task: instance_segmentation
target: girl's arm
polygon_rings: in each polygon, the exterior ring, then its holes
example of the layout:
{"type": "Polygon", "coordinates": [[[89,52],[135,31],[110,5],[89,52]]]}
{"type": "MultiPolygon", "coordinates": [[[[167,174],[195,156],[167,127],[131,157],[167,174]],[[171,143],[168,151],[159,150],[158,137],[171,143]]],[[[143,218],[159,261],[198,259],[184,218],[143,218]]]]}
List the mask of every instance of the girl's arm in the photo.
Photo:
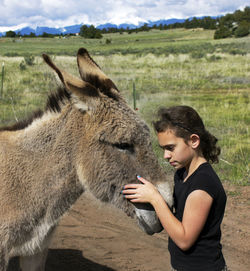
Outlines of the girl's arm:
{"type": "Polygon", "coordinates": [[[182,223],[173,215],[165,201],[158,191],[154,185],[143,178],[139,177],[138,179],[144,184],[131,184],[125,185],[123,192],[124,196],[130,201],[135,203],[139,203],[148,202],[153,206],[162,225],[176,245],[183,250],[188,250],[194,243],[197,239],[207,219],[213,200],[213,198],[206,192],[202,190],[196,190],[191,193],[187,198],[184,210],[183,218],[182,223]]]}

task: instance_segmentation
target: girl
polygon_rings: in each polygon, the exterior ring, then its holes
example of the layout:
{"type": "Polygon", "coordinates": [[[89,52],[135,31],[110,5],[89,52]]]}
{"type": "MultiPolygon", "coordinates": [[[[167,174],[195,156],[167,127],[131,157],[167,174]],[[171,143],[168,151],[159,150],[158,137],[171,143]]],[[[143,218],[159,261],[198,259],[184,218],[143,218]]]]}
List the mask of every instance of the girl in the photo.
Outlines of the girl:
{"type": "Polygon", "coordinates": [[[173,214],[154,185],[140,176],[137,177],[142,184],[126,184],[122,192],[125,198],[134,203],[150,203],[154,208],[164,228],[167,232],[169,236],[169,249],[171,260],[172,270],[185,271],[216,271],[227,270],[222,252],[222,248],[220,243],[221,235],[220,227],[224,213],[226,201],[226,195],[220,180],[209,163],[218,162],[218,157],[220,153],[220,148],[216,146],[217,139],[206,130],[202,121],[198,114],[193,108],[186,106],[177,106],[173,107],[160,109],[158,113],[160,119],[153,123],[157,134],[160,147],[164,150],[164,158],[177,170],[174,177],[174,210],[173,214]]]}

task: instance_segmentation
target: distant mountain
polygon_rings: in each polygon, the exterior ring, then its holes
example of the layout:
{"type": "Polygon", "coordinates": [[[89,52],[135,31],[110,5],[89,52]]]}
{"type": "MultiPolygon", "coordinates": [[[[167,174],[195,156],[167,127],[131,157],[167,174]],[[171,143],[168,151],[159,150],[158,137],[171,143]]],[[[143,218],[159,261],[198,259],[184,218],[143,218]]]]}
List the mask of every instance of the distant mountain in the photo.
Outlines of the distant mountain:
{"type": "Polygon", "coordinates": [[[123,23],[125,24],[120,24],[118,28],[129,29],[134,29],[141,26],[140,23],[137,25],[131,24],[127,24],[123,23]]]}
{"type": "Polygon", "coordinates": [[[38,35],[42,35],[44,33],[52,34],[54,35],[61,34],[63,32],[63,28],[58,28],[42,27],[37,27],[35,31],[35,34],[38,35]]]}
{"type": "Polygon", "coordinates": [[[31,33],[35,33],[35,30],[29,27],[24,27],[26,28],[23,28],[16,33],[20,33],[22,35],[29,35],[31,33]]]}
{"type": "MultiPolygon", "coordinates": [[[[50,34],[54,35],[67,34],[75,34],[80,32],[80,29],[83,24],[77,24],[79,25],[66,26],[61,28],[41,27],[40,26],[35,29],[29,28],[31,27],[27,27],[20,29],[14,31],[18,34],[19,33],[22,35],[30,35],[30,33],[33,33],[38,36],[38,35],[42,35],[44,32],[50,34]]],[[[134,29],[142,26],[146,23],[145,22],[141,22],[140,21],[138,25],[130,24],[125,24],[127,23],[117,25],[109,23],[99,25],[95,28],[102,29],[114,28],[121,29],[119,28],[128,29],[134,29]]],[[[186,19],[177,19],[173,18],[175,19],[162,20],[152,21],[147,21],[148,26],[151,27],[155,25],[159,26],[160,24],[164,25],[168,25],[176,23],[181,23],[185,22],[186,19]]],[[[0,33],[0,37],[5,35],[5,32],[0,33]]],[[[188,19],[190,20],[194,17],[192,17],[188,19]]],[[[201,18],[205,18],[203,17],[198,17],[201,18]]],[[[211,18],[215,18],[217,17],[213,17],[211,18]]]]}
{"type": "Polygon", "coordinates": [[[143,25],[145,23],[143,22],[144,23],[140,22],[139,21],[138,25],[131,24],[127,24],[125,23],[117,25],[115,24],[109,24],[111,23],[103,24],[96,27],[101,30],[106,28],[106,29],[110,28],[114,28],[121,29],[121,28],[126,29],[134,29],[143,25]]]}
{"type": "Polygon", "coordinates": [[[176,23],[184,23],[186,19],[178,19],[172,18],[174,19],[163,20],[153,21],[155,22],[149,21],[148,26],[151,27],[155,25],[158,26],[161,24],[164,25],[168,25],[176,23]]]}
{"type": "Polygon", "coordinates": [[[62,29],[64,29],[63,34],[75,34],[80,32],[80,29],[83,24],[79,24],[77,25],[67,26],[62,29]]]}
{"type": "Polygon", "coordinates": [[[97,26],[96,28],[101,30],[107,28],[105,29],[112,28],[117,28],[119,27],[115,24],[112,24],[108,23],[106,24],[102,24],[97,26]]]}

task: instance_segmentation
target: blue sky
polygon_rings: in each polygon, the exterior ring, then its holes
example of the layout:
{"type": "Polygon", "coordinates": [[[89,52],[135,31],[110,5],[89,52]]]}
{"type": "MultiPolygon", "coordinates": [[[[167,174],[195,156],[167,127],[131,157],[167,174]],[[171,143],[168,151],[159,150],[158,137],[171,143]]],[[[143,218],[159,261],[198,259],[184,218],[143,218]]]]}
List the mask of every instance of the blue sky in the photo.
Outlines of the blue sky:
{"type": "Polygon", "coordinates": [[[60,27],[83,23],[98,25],[104,23],[115,23],[113,24],[129,23],[138,24],[138,22],[144,22],[149,20],[154,21],[159,19],[182,18],[187,18],[193,16],[202,16],[206,15],[211,16],[231,13],[238,9],[242,9],[246,6],[250,6],[250,0],[159,0],[69,0],[0,0],[0,32],[11,30],[16,30],[26,26],[35,27],[39,26],[60,27]]]}

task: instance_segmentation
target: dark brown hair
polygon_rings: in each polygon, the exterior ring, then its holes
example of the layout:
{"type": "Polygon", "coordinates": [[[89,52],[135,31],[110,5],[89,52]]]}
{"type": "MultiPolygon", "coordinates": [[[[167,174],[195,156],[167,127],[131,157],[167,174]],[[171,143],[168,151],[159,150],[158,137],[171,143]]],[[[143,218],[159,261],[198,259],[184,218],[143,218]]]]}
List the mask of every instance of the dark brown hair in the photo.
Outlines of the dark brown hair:
{"type": "Polygon", "coordinates": [[[212,163],[218,163],[218,157],[220,153],[220,147],[216,146],[217,138],[211,134],[206,130],[202,120],[198,113],[191,107],[187,106],[174,106],[167,108],[163,107],[158,110],[158,120],[153,123],[155,130],[159,133],[164,132],[168,129],[172,129],[177,137],[183,138],[186,143],[189,138],[191,134],[197,134],[200,138],[200,148],[202,153],[206,160],[212,163]]]}

